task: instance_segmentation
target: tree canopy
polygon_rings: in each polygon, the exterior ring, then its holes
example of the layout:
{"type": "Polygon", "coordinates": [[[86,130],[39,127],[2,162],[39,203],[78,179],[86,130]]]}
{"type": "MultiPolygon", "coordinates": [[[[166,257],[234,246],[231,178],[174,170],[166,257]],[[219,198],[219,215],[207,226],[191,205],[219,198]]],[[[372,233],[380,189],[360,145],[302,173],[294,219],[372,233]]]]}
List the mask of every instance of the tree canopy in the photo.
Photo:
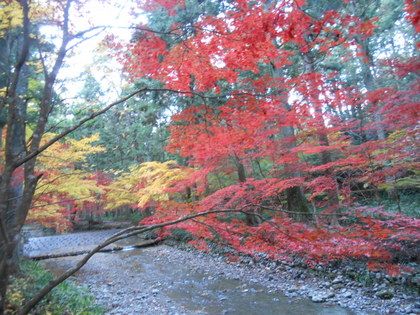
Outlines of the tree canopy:
{"type": "Polygon", "coordinates": [[[134,1],[132,19],[126,27],[132,38],[127,42],[114,35],[115,29],[89,22],[91,27],[80,30],[77,26],[89,0],[58,0],[50,1],[0,0],[0,257],[1,314],[12,257],[24,222],[38,222],[61,231],[71,228],[82,213],[100,214],[126,209],[141,213],[143,218],[138,224],[160,224],[206,211],[213,214],[161,228],[162,237],[181,227],[192,234],[191,244],[203,250],[212,242],[249,255],[267,253],[273,260],[299,254],[310,266],[346,259],[359,259],[372,269],[385,268],[391,274],[410,269],[403,264],[416,258],[411,246],[419,240],[418,101],[418,53],[419,11],[415,0],[264,0],[248,1],[238,0],[134,1]],[[66,99],[73,80],[60,77],[63,68],[79,66],[67,63],[74,49],[96,35],[98,31],[108,34],[100,43],[94,64],[77,79],[82,84],[74,99],[66,99]],[[120,81],[114,83],[121,97],[115,102],[108,101],[112,94],[99,77],[97,67],[110,78],[108,66],[115,63],[120,81]],[[237,212],[212,213],[229,209],[237,212]]]}

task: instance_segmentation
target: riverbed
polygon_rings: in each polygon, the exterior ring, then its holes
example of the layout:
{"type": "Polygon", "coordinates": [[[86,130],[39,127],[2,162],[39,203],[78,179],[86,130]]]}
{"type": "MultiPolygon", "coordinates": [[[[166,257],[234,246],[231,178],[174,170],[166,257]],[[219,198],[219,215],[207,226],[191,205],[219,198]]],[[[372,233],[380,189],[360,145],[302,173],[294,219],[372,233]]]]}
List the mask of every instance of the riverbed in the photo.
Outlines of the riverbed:
{"type": "MultiPolygon", "coordinates": [[[[311,269],[298,267],[291,264],[271,262],[267,265],[256,263],[252,259],[236,261],[221,255],[204,253],[178,246],[159,245],[153,247],[110,252],[95,254],[91,259],[72,279],[82,285],[87,286],[96,298],[98,304],[104,305],[107,314],[285,314],[329,314],[333,315],[368,314],[420,314],[420,305],[417,294],[409,292],[402,287],[393,287],[379,280],[373,285],[367,287],[361,283],[344,277],[340,270],[328,270],[324,273],[316,273],[311,269]],[[391,293],[391,298],[380,298],[378,293],[383,291],[391,293]]],[[[25,246],[26,256],[31,257],[90,249],[118,230],[87,232],[31,238],[25,246]]],[[[74,266],[82,257],[81,255],[42,260],[43,264],[57,275],[74,266]]],[[[142,241],[136,238],[123,240],[120,245],[129,246],[142,241]]]]}

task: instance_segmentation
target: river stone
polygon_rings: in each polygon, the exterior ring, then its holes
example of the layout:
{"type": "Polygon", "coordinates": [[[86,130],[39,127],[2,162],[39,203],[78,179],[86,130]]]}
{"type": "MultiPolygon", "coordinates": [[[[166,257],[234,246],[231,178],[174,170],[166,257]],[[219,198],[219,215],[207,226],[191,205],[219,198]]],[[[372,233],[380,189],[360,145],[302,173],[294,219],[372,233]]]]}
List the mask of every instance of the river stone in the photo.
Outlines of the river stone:
{"type": "Polygon", "coordinates": [[[414,285],[419,286],[420,286],[420,275],[417,274],[417,275],[412,278],[411,281],[414,285]]]}
{"type": "Polygon", "coordinates": [[[379,298],[384,300],[388,299],[392,299],[394,295],[392,291],[388,290],[382,290],[380,291],[376,294],[379,298]]]}
{"type": "Polygon", "coordinates": [[[298,287],[294,286],[293,286],[289,288],[288,287],[287,292],[292,293],[297,292],[298,291],[298,287]]]}
{"type": "Polygon", "coordinates": [[[312,301],[316,303],[321,303],[326,301],[324,300],[326,300],[324,296],[320,295],[313,295],[311,298],[312,301]]]}
{"type": "Polygon", "coordinates": [[[333,297],[336,295],[332,292],[328,291],[326,292],[322,292],[316,293],[313,295],[312,295],[311,299],[313,302],[320,303],[324,302],[328,299],[333,297]]]}
{"type": "Polygon", "coordinates": [[[340,284],[334,284],[333,287],[334,289],[339,290],[345,288],[344,284],[338,283],[340,284]]]}

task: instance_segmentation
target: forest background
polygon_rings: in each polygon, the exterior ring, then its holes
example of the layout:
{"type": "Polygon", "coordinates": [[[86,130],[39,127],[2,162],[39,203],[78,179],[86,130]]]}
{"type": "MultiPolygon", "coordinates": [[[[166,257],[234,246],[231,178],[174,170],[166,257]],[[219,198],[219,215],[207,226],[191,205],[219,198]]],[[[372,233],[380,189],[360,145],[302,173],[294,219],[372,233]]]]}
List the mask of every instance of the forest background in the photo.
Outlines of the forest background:
{"type": "MultiPolygon", "coordinates": [[[[92,19],[81,31],[79,23],[89,8],[88,1],[4,1],[0,1],[0,85],[1,177],[0,186],[1,274],[8,275],[22,226],[26,222],[37,222],[61,232],[71,229],[84,220],[99,220],[113,213],[129,213],[142,225],[159,224],[197,213],[212,213],[156,231],[160,239],[180,230],[191,245],[205,251],[215,244],[233,249],[239,253],[257,256],[263,253],[272,259],[286,260],[298,256],[311,266],[349,259],[364,261],[370,270],[386,269],[391,275],[413,271],[409,264],[416,260],[419,235],[418,204],[418,48],[419,16],[415,1],[380,0],[256,1],[145,1],[135,4],[127,26],[96,25],[92,19]],[[79,66],[71,56],[84,42],[99,37],[104,38],[95,50],[95,60],[75,79],[59,75],[79,66]],[[129,33],[128,41],[117,37],[122,28],[129,33]],[[111,97],[121,98],[110,104],[111,97]]],[[[1,284],[2,298],[6,292],[5,276],[1,284]]]]}

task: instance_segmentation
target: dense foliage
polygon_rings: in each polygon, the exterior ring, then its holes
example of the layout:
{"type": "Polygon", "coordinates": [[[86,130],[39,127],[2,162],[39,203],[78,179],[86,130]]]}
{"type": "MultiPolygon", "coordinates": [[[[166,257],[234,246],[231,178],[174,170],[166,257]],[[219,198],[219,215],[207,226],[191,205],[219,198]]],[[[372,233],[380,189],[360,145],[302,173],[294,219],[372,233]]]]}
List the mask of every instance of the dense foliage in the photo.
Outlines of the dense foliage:
{"type": "MultiPolygon", "coordinates": [[[[418,241],[418,221],[401,214],[400,194],[418,191],[418,162],[416,153],[418,110],[417,94],[418,88],[415,33],[410,24],[417,27],[412,4],[395,1],[237,1],[192,3],[150,1],[147,5],[149,21],[130,46],[119,55],[131,80],[147,79],[159,82],[164,88],[185,94],[170,124],[167,151],[178,156],[193,169],[188,179],[161,192],[172,191],[173,199],[153,205],[155,213],[141,223],[162,222],[190,212],[220,209],[235,209],[243,211],[243,216],[214,216],[180,225],[201,240],[217,241],[249,254],[265,252],[275,259],[297,254],[307,258],[309,263],[326,262],[338,259],[355,258],[368,261],[368,266],[374,269],[401,259],[415,259],[412,245],[418,241]],[[399,214],[386,213],[381,207],[367,206],[381,199],[387,199],[398,205],[399,214]],[[396,40],[391,34],[405,39],[396,40]]],[[[390,273],[395,273],[395,268],[388,264],[390,273]]]]}
{"type": "MultiPolygon", "coordinates": [[[[415,0],[313,0],[139,1],[132,18],[140,11],[146,17],[141,24],[134,24],[130,43],[119,42],[112,34],[101,44],[112,52],[98,59],[101,68],[113,58],[120,62],[126,84],[120,88],[125,98],[108,106],[107,91],[89,69],[81,77],[85,85],[74,102],[60,98],[58,74],[68,53],[97,28],[78,31],[71,14],[82,14],[85,1],[42,1],[0,1],[0,225],[1,256],[0,273],[6,275],[22,224],[36,221],[59,230],[66,230],[83,217],[128,209],[146,216],[140,224],[163,222],[198,212],[220,210],[230,211],[180,223],[171,229],[185,229],[192,237],[191,243],[204,251],[210,241],[253,256],[265,253],[274,259],[287,259],[297,255],[312,265],[351,258],[365,261],[370,269],[386,269],[391,275],[408,268],[402,264],[416,259],[419,238],[418,103],[418,51],[419,12],[415,0]],[[62,41],[58,46],[55,38],[43,33],[43,26],[53,27],[62,41]]],[[[2,280],[0,285],[2,297],[8,282],[2,280]]],[[[162,236],[170,234],[169,229],[161,229],[162,236]]]]}
{"type": "MultiPolygon", "coordinates": [[[[399,269],[391,264],[416,258],[413,245],[419,240],[419,221],[402,213],[402,208],[415,215],[417,203],[405,205],[401,200],[409,196],[416,196],[418,188],[418,163],[416,154],[418,109],[416,94],[418,87],[415,45],[415,31],[409,24],[416,24],[411,3],[358,1],[268,1],[186,2],[150,2],[146,4],[149,24],[140,26],[129,47],[111,41],[133,85],[145,85],[167,91],[161,96],[154,93],[130,101],[134,103],[105,117],[105,122],[92,125],[107,141],[96,139],[101,147],[84,149],[74,140],[61,154],[70,154],[72,158],[54,157],[71,164],[62,165],[49,161],[44,174],[52,174],[58,164],[62,176],[70,176],[61,183],[59,177],[50,187],[55,191],[43,191],[44,208],[35,203],[29,218],[55,225],[62,229],[69,228],[78,211],[94,211],[98,214],[123,208],[137,209],[148,217],[141,224],[162,222],[195,212],[219,209],[236,209],[241,213],[234,215],[216,215],[177,225],[194,235],[192,243],[204,249],[207,241],[217,242],[252,255],[264,252],[277,259],[298,255],[312,264],[350,258],[364,259],[373,270],[385,266],[393,274],[399,269]],[[80,159],[91,153],[97,153],[82,169],[89,171],[89,165],[97,165],[110,175],[66,174],[75,171],[78,157],[72,153],[76,148],[80,159]],[[385,212],[381,200],[396,206],[397,213],[385,212]],[[121,129],[121,138],[110,140],[115,128],[121,129]],[[162,154],[147,153],[151,145],[162,154]],[[165,162],[169,154],[179,161],[165,162]],[[165,104],[165,98],[172,100],[171,105],[165,104]],[[154,154],[161,162],[152,162],[154,154]],[[176,112],[169,120],[168,111],[176,112]],[[162,132],[167,125],[169,134],[162,132]]],[[[88,99],[98,96],[98,84],[88,74],[83,94],[88,99]]],[[[80,144],[91,144],[84,131],[79,131],[80,144]]]]}

